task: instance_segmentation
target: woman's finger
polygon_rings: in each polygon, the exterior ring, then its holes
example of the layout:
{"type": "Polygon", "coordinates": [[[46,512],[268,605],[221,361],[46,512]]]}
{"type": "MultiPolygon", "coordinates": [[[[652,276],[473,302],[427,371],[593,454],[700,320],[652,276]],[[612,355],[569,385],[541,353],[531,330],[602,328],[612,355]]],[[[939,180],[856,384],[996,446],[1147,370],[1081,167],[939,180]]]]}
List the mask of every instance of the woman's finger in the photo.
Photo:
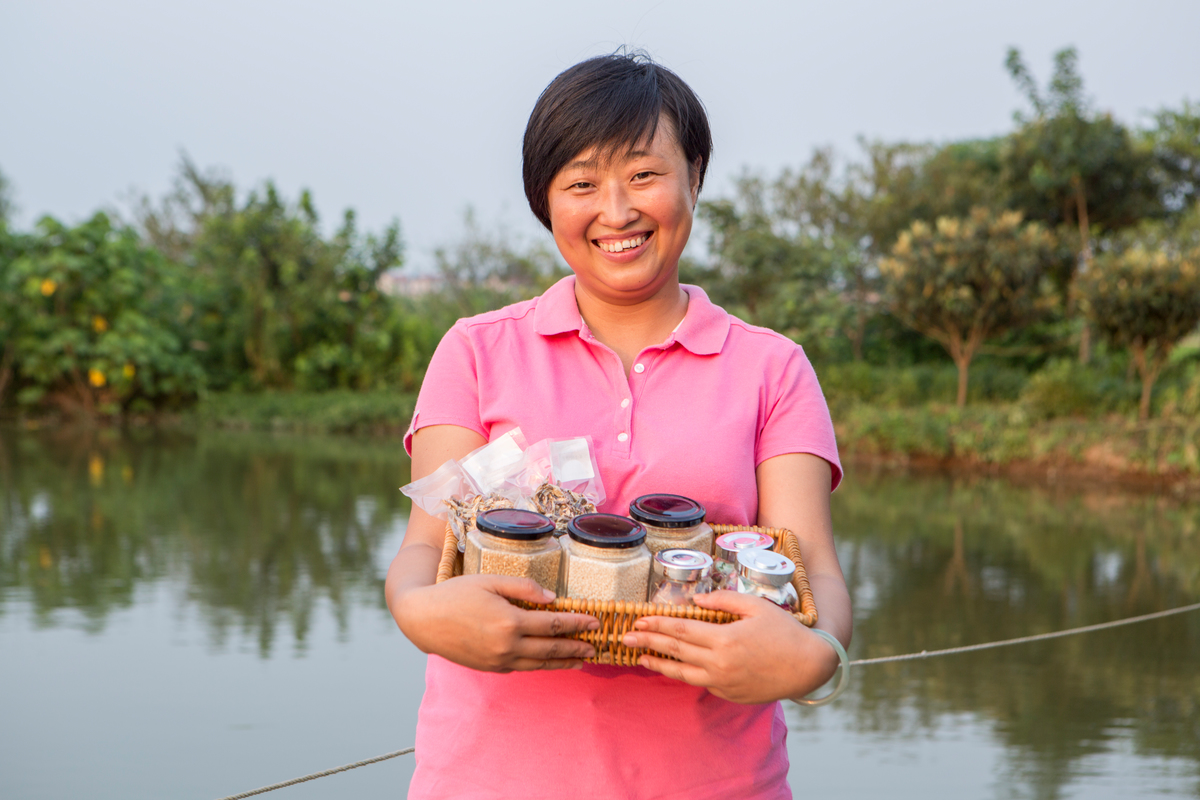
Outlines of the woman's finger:
{"type": "Polygon", "coordinates": [[[650,633],[660,634],[690,644],[702,647],[710,647],[715,645],[719,639],[721,625],[697,620],[659,616],[646,616],[635,621],[633,634],[650,633]]]}
{"type": "Polygon", "coordinates": [[[742,593],[725,590],[719,590],[709,593],[697,594],[693,599],[696,605],[708,609],[728,612],[744,618],[755,616],[771,609],[763,604],[771,602],[765,599],[742,593]]]}
{"type": "Polygon", "coordinates": [[[711,682],[707,671],[701,667],[691,664],[644,654],[639,660],[639,665],[670,678],[701,687],[708,687],[711,682]]]}
{"type": "Polygon", "coordinates": [[[490,575],[479,575],[475,579],[481,582],[486,588],[506,598],[536,604],[547,604],[553,601],[555,597],[554,593],[547,590],[531,579],[506,576],[490,575]]]}
{"type": "Polygon", "coordinates": [[[522,612],[520,619],[520,633],[525,636],[539,636],[546,637],[570,635],[599,628],[599,621],[592,615],[569,612],[555,612],[535,610],[522,612]]]}
{"type": "Polygon", "coordinates": [[[707,658],[709,648],[684,641],[675,636],[647,631],[638,631],[625,634],[622,640],[624,646],[648,649],[690,664],[702,664],[707,658]]]}
{"type": "Polygon", "coordinates": [[[514,661],[506,672],[521,671],[553,670],[576,669],[582,666],[584,662],[580,659],[549,659],[521,658],[514,661]]]}
{"type": "Polygon", "coordinates": [[[513,647],[513,654],[518,658],[537,660],[551,660],[591,658],[595,656],[595,649],[589,642],[568,638],[526,637],[521,638],[513,647]]]}

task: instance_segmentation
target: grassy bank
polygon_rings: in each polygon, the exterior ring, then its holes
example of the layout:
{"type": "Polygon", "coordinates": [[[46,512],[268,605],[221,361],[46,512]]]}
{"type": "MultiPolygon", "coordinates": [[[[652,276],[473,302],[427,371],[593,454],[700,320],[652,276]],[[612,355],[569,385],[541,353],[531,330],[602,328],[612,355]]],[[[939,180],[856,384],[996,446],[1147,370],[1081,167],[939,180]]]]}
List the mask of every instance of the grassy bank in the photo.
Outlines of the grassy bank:
{"type": "Polygon", "coordinates": [[[316,433],[368,433],[401,436],[410,423],[416,398],[415,394],[385,391],[361,392],[340,390],[323,392],[269,392],[250,394],[224,393],[207,395],[184,418],[187,422],[207,427],[316,433]]]}
{"type": "Polygon", "coordinates": [[[1200,418],[1179,415],[1139,422],[1125,415],[1109,415],[1097,418],[1065,417],[1038,419],[1030,415],[1026,406],[1018,402],[983,404],[960,409],[947,405],[887,409],[855,401],[839,405],[834,414],[839,445],[846,459],[918,463],[1002,471],[1035,471],[1043,473],[1103,479],[1109,478],[1200,485],[1200,418]]]}

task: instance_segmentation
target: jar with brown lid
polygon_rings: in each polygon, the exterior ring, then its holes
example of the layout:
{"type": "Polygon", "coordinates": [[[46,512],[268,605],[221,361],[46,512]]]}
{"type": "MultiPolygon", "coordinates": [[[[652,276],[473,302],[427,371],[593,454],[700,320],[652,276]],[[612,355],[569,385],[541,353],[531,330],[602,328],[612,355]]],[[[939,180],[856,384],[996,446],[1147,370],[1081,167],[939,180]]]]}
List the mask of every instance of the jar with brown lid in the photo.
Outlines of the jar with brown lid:
{"type": "Polygon", "coordinates": [[[567,524],[567,535],[560,540],[564,551],[558,586],[558,594],[569,598],[645,602],[650,568],[650,554],[644,543],[647,532],[640,524],[628,518],[610,514],[595,513],[576,516],[567,524]]]}
{"type": "Polygon", "coordinates": [[[529,511],[514,509],[497,509],[479,513],[476,517],[475,526],[468,530],[463,558],[463,574],[488,574],[530,578],[551,592],[556,590],[562,552],[558,542],[553,535],[555,528],[554,522],[544,515],[529,511]]]}
{"type": "Polygon", "coordinates": [[[646,545],[652,554],[667,549],[684,549],[695,550],[709,554],[713,553],[713,530],[705,521],[706,511],[703,505],[689,498],[672,494],[649,494],[636,498],[629,506],[630,517],[643,525],[646,530],[646,545]]]}

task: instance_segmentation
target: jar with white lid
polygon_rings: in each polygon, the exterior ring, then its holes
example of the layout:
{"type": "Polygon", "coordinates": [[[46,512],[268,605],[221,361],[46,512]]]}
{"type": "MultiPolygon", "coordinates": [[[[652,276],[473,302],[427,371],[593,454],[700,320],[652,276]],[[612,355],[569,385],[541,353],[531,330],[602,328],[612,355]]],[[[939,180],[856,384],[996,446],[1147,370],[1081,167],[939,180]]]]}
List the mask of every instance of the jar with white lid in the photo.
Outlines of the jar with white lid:
{"type": "Polygon", "coordinates": [[[648,494],[637,498],[630,505],[628,515],[646,528],[646,545],[652,554],[667,549],[689,549],[711,554],[713,550],[713,529],[705,522],[706,510],[701,504],[689,498],[672,494],[648,494]]]}
{"type": "Polygon", "coordinates": [[[628,518],[610,514],[581,514],[568,522],[566,535],[560,539],[564,552],[558,584],[558,594],[569,598],[644,602],[647,594],[651,556],[645,545],[646,531],[640,524],[628,518]]]}
{"type": "Polygon", "coordinates": [[[712,591],[712,576],[713,559],[708,554],[693,550],[679,549],[661,550],[654,555],[651,567],[650,587],[648,597],[649,602],[671,605],[692,605],[694,596],[712,591]]]}
{"type": "Polygon", "coordinates": [[[795,564],[782,554],[767,550],[748,549],[740,551],[737,556],[739,570],[737,578],[727,588],[746,594],[762,597],[790,611],[795,611],[799,605],[799,598],[792,581],[795,571],[795,564]]]}
{"type": "Polygon", "coordinates": [[[714,590],[727,589],[736,590],[733,586],[729,585],[738,572],[737,559],[738,552],[749,549],[764,549],[769,550],[774,547],[774,540],[767,534],[749,530],[742,530],[728,532],[716,537],[714,544],[714,556],[713,579],[714,590]]]}
{"type": "Polygon", "coordinates": [[[512,509],[496,509],[478,513],[475,524],[467,533],[463,558],[463,574],[487,574],[529,578],[550,591],[556,591],[562,555],[561,547],[554,536],[555,524],[548,517],[531,511],[512,509]]]}

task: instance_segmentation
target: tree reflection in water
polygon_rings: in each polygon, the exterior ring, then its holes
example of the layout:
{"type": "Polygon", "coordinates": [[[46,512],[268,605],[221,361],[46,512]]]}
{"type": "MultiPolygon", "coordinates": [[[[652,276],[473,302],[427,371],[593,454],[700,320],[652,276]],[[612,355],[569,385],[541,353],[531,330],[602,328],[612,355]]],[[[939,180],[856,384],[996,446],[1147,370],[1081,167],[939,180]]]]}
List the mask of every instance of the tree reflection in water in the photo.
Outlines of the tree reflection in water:
{"type": "Polygon", "coordinates": [[[202,612],[214,643],[223,644],[234,630],[254,639],[263,657],[270,655],[280,625],[289,625],[301,650],[315,609],[325,599],[343,630],[350,601],[382,606],[382,572],[387,563],[378,552],[381,542],[403,525],[408,506],[397,488],[408,481],[409,464],[400,443],[217,432],[193,436],[174,433],[73,430],[34,434],[0,430],[0,601],[9,593],[27,597],[41,625],[55,625],[63,609],[81,612],[89,630],[100,632],[110,611],[131,605],[140,586],[166,579],[202,612]]]}
{"type": "MultiPolygon", "coordinates": [[[[350,609],[362,604],[383,610],[382,575],[390,555],[380,549],[403,525],[408,506],[396,488],[408,481],[408,463],[399,442],[250,434],[77,431],[29,433],[0,428],[0,614],[28,605],[40,625],[60,625],[70,609],[84,616],[88,630],[101,633],[111,612],[137,603],[139,591],[159,582],[178,589],[185,605],[198,610],[214,644],[245,637],[267,658],[286,628],[302,650],[312,621],[327,606],[345,632],[350,609]]],[[[1124,617],[1191,603],[1200,598],[1200,510],[1155,497],[1017,487],[999,480],[909,476],[853,470],[832,501],[839,549],[855,603],[856,627],[852,657],[871,657],[1003,639],[1124,617]]],[[[835,718],[859,735],[900,740],[921,737],[964,715],[990,729],[1004,756],[1000,796],[1059,797],[1094,757],[1124,746],[1144,757],[1178,757],[1200,773],[1200,614],[1191,614],[1088,635],[979,653],[858,669],[850,691],[827,714],[792,714],[799,730],[835,718]]]]}
{"type": "MultiPolygon", "coordinates": [[[[834,495],[834,516],[841,557],[855,603],[856,625],[853,657],[872,657],[998,640],[1120,618],[1196,602],[1200,594],[1200,509],[1154,497],[1120,496],[1107,489],[1079,493],[1017,487],[1000,480],[857,473],[834,495]]],[[[1107,752],[1116,738],[1129,739],[1138,754],[1190,759],[1200,777],[1200,615],[1195,613],[1083,636],[992,651],[861,668],[844,704],[858,731],[909,737],[933,731],[947,715],[968,713],[985,720],[1005,746],[1007,796],[1055,797],[1084,768],[1084,758],[1107,752]]]]}

